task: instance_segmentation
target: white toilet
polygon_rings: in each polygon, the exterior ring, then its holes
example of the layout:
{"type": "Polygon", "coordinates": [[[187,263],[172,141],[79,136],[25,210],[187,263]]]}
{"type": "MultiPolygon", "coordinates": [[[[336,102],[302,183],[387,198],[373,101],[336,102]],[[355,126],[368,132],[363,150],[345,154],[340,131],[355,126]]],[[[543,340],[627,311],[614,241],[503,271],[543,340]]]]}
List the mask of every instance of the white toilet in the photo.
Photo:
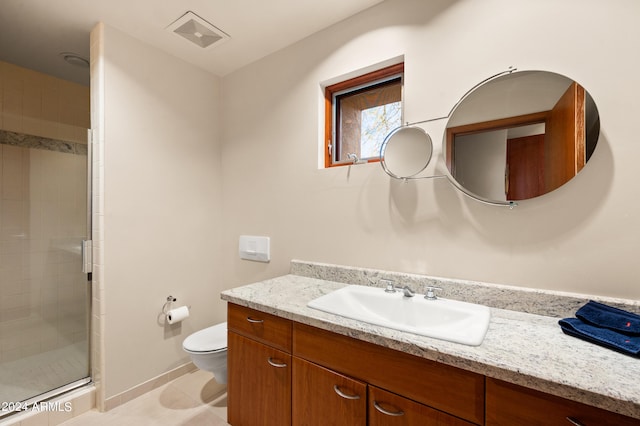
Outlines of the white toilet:
{"type": "Polygon", "coordinates": [[[221,384],[226,384],[227,380],[227,323],[224,322],[196,332],[187,337],[183,343],[183,348],[185,352],[189,353],[194,364],[200,369],[212,372],[216,381],[221,384]]]}

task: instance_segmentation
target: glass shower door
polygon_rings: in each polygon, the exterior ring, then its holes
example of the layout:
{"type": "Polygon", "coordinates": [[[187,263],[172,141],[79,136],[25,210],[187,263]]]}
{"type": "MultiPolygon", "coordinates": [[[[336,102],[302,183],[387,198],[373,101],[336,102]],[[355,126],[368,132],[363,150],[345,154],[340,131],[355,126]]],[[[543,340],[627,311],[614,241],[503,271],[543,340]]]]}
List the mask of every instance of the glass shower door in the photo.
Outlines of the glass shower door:
{"type": "Polygon", "coordinates": [[[82,241],[89,238],[88,144],[55,140],[0,130],[0,402],[38,401],[70,388],[89,382],[89,355],[91,286],[87,274],[82,272],[82,241]]]}

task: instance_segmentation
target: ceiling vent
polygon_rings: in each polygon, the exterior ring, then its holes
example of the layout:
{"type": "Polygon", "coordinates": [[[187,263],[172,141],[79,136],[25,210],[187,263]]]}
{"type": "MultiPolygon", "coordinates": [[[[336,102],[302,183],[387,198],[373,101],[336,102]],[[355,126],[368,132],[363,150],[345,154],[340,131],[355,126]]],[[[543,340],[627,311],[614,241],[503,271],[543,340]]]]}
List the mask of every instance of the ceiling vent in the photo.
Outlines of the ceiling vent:
{"type": "Polygon", "coordinates": [[[214,44],[219,44],[231,37],[222,31],[189,10],[181,17],[168,26],[167,29],[197,45],[202,48],[206,48],[214,44]]]}

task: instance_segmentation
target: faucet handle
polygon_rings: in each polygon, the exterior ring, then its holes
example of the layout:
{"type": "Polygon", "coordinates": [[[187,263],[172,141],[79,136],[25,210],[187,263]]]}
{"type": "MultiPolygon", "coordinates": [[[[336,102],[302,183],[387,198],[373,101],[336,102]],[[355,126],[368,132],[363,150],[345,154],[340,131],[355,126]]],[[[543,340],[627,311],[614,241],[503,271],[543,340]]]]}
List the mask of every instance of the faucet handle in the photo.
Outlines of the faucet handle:
{"type": "Polygon", "coordinates": [[[382,279],[379,281],[386,284],[386,287],[384,291],[388,293],[395,293],[396,291],[396,289],[394,281],[385,279],[382,279]]]}
{"type": "Polygon", "coordinates": [[[435,290],[442,290],[442,288],[433,286],[427,286],[426,291],[424,298],[428,300],[437,300],[437,296],[435,294],[435,290]]]}

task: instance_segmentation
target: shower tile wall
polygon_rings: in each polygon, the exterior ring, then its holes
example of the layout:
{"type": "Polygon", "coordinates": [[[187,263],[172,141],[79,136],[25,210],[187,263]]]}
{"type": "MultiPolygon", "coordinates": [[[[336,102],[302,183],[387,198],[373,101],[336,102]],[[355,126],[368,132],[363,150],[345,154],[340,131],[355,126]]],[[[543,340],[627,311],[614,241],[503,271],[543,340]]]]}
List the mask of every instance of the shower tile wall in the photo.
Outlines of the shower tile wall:
{"type": "Polygon", "coordinates": [[[82,327],[72,319],[87,310],[83,300],[87,284],[78,272],[80,267],[77,238],[86,234],[86,214],[81,213],[86,205],[86,142],[89,123],[89,88],[0,61],[0,215],[0,329],[0,362],[7,362],[45,350],[53,349],[86,338],[86,319],[82,327]],[[51,138],[43,142],[35,138],[21,140],[22,134],[51,138]]]}
{"type": "Polygon", "coordinates": [[[93,256],[91,326],[91,368],[92,378],[96,388],[96,407],[101,411],[106,410],[104,342],[105,330],[106,303],[104,295],[104,195],[104,129],[105,103],[104,88],[105,83],[104,72],[104,23],[98,23],[92,30],[90,36],[90,80],[92,96],[91,101],[91,120],[93,132],[92,177],[92,226],[93,256]]]}
{"type": "Polygon", "coordinates": [[[82,214],[86,201],[86,189],[82,184],[86,178],[86,155],[73,154],[0,144],[0,295],[0,362],[5,362],[68,345],[86,339],[86,288],[88,284],[79,272],[81,268],[78,241],[86,232],[86,215],[82,214]]]}

